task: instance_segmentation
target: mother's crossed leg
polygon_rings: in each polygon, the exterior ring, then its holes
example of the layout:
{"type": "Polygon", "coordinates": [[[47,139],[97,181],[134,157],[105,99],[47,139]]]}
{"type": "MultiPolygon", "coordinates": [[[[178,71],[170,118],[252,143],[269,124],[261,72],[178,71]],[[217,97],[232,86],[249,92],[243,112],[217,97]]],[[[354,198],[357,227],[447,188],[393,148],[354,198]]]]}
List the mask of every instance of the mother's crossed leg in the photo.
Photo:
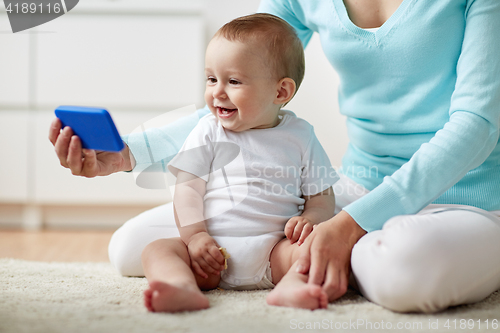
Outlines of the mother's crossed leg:
{"type": "Polygon", "coordinates": [[[435,312],[454,305],[472,303],[482,300],[500,287],[500,217],[488,212],[473,207],[454,205],[430,205],[418,214],[398,216],[391,219],[385,224],[382,230],[369,233],[360,240],[353,249],[351,264],[356,281],[362,294],[372,301],[394,311],[403,312],[435,312]]]}
{"type": "Polygon", "coordinates": [[[128,276],[144,276],[144,273],[141,261],[141,254],[146,246],[156,240],[166,238],[180,237],[174,218],[173,209],[173,204],[169,203],[149,210],[135,217],[128,221],[113,234],[108,247],[109,258],[111,263],[118,271],[121,275],[128,276]]]}

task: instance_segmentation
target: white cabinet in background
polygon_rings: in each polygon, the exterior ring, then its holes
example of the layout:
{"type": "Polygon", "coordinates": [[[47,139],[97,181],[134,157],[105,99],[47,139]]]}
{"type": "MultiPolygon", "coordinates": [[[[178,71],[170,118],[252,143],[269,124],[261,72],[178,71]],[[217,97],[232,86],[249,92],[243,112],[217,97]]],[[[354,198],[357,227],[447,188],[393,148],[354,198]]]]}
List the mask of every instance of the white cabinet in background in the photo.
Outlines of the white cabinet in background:
{"type": "Polygon", "coordinates": [[[14,203],[27,202],[29,198],[28,195],[28,185],[31,178],[28,171],[32,160],[28,153],[30,145],[33,141],[29,130],[30,126],[29,112],[25,111],[20,111],[0,110],[0,142],[1,146],[0,171],[0,202],[9,203],[14,203]]]}
{"type": "Polygon", "coordinates": [[[127,172],[93,179],[72,176],[70,171],[61,166],[48,139],[49,124],[54,117],[54,108],[63,104],[105,107],[110,111],[121,133],[127,134],[144,122],[168,111],[189,105],[203,106],[205,33],[204,4],[202,0],[179,1],[175,0],[84,0],[65,15],[27,31],[12,34],[6,12],[0,4],[0,127],[0,225],[21,225],[31,228],[39,228],[44,225],[61,227],[68,218],[68,227],[81,226],[90,221],[92,226],[116,226],[143,210],[172,200],[169,190],[144,189],[136,185],[133,175],[127,172]],[[120,216],[109,224],[106,216],[120,216]],[[104,210],[109,209],[111,213],[107,215],[104,210]]]}
{"type": "Polygon", "coordinates": [[[6,13],[0,11],[0,102],[6,109],[14,105],[27,108],[29,103],[29,84],[31,63],[30,62],[30,34],[12,34],[10,24],[6,13]]]}
{"type": "Polygon", "coordinates": [[[38,34],[36,40],[35,76],[36,80],[35,101],[37,105],[50,107],[62,104],[70,104],[114,107],[139,110],[166,107],[179,107],[200,102],[203,97],[204,39],[203,30],[203,20],[196,16],[140,15],[104,15],[78,14],[77,6],[75,12],[45,24],[42,29],[52,32],[38,34]]]}

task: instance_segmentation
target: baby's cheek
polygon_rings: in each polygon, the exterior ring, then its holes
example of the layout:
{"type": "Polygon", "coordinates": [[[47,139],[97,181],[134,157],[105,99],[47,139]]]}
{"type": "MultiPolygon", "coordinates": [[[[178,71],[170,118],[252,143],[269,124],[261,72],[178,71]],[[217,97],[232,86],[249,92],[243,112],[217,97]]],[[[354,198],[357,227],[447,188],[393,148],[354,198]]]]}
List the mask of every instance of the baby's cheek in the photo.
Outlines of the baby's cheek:
{"type": "Polygon", "coordinates": [[[212,96],[209,89],[207,87],[204,94],[204,98],[207,105],[212,106],[213,106],[212,100],[212,96]]]}

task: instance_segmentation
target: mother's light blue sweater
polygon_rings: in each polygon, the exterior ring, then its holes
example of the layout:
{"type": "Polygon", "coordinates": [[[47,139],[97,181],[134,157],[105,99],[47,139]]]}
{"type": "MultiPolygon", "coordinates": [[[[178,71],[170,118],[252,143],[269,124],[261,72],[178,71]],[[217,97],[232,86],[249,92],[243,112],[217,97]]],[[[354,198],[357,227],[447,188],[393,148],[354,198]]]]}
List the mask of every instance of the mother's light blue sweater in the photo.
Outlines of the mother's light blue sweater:
{"type": "MultiPolygon", "coordinates": [[[[350,143],[343,161],[342,172],[372,192],[344,208],[366,231],[378,230],[392,216],[416,213],[430,203],[463,204],[490,210],[500,210],[500,0],[404,0],[394,14],[374,33],[355,26],[350,20],[342,0],[263,0],[259,10],[280,16],[294,27],[305,46],[314,32],[318,31],[325,54],[340,76],[339,101],[341,113],[347,116],[347,125],[350,143]]],[[[191,129],[208,110],[202,110],[172,127],[148,133],[148,143],[141,138],[127,137],[126,141],[139,164],[151,162],[149,151],[162,151],[164,156],[174,155],[191,129]]]]}

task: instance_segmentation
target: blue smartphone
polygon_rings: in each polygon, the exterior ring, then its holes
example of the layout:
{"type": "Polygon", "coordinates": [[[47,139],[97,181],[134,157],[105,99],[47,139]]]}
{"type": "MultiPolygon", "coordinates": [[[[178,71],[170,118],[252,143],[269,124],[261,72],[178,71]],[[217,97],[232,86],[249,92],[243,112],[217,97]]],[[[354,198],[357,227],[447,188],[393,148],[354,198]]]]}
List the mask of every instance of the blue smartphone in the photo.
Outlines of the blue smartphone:
{"type": "Polygon", "coordinates": [[[60,106],[54,110],[56,117],[60,119],[62,123],[62,127],[69,126],[73,131],[81,140],[83,148],[104,151],[119,152],[124,148],[124,144],[112,119],[109,113],[106,109],[93,107],[71,106],[60,106]]]}

